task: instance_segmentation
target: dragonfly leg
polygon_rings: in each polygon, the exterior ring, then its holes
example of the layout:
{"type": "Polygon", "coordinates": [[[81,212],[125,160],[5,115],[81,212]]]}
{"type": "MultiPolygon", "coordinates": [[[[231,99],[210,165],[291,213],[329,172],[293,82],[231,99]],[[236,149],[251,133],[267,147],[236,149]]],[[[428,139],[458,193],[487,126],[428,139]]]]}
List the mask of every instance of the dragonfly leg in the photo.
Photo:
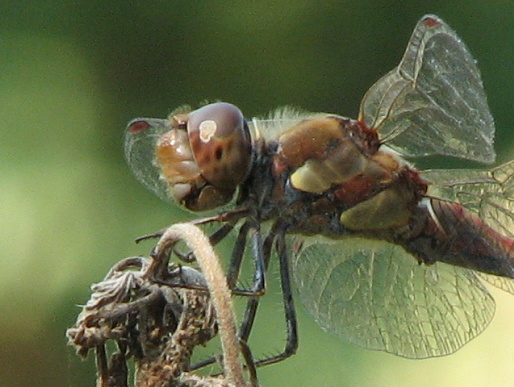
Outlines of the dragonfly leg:
{"type": "Polygon", "coordinates": [[[247,343],[243,340],[239,340],[242,355],[245,361],[245,366],[248,371],[249,375],[249,382],[252,387],[258,387],[259,385],[257,376],[256,367],[251,350],[247,343]]]}
{"type": "Polygon", "coordinates": [[[280,265],[280,273],[283,301],[284,312],[286,325],[286,343],[284,349],[281,353],[254,362],[256,366],[262,366],[275,363],[286,359],[296,353],[298,346],[298,334],[296,313],[292,291],[289,264],[284,232],[283,227],[276,235],[275,243],[280,265]]]}
{"type": "MultiPolygon", "coordinates": [[[[276,223],[265,240],[262,249],[263,259],[265,270],[267,270],[269,263],[274,242],[276,245],[276,250],[279,257],[281,283],[287,335],[284,350],[280,353],[254,362],[257,367],[278,362],[288,358],[296,352],[298,345],[298,337],[296,313],[292,294],[289,264],[285,240],[285,231],[281,225],[276,223]]],[[[239,333],[239,338],[247,343],[255,320],[257,309],[259,305],[260,297],[251,297],[248,301],[243,320],[239,333]]]]}
{"type": "MultiPolygon", "coordinates": [[[[248,299],[247,304],[244,315],[239,332],[239,336],[241,340],[248,341],[255,319],[258,306],[259,305],[260,297],[252,297],[248,299]]],[[[274,229],[272,229],[270,233],[266,238],[262,246],[261,252],[263,257],[262,261],[264,265],[264,269],[266,272],[269,265],[273,243],[275,235],[274,229]]]]}
{"type": "Polygon", "coordinates": [[[233,251],[227,275],[228,288],[232,289],[233,294],[238,295],[252,297],[261,297],[265,292],[265,272],[267,267],[263,253],[263,247],[262,238],[260,230],[253,222],[247,221],[242,226],[238,235],[233,251]],[[248,235],[251,239],[251,243],[252,251],[251,255],[254,262],[254,273],[253,284],[250,289],[238,288],[236,284],[240,274],[240,269],[244,254],[248,235]]]}

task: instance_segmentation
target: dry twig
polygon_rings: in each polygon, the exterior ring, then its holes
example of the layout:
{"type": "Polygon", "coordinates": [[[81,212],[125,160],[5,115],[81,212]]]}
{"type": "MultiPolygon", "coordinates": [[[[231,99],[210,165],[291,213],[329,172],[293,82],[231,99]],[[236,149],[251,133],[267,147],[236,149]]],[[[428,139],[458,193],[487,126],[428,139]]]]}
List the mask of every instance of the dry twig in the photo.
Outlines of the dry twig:
{"type": "Polygon", "coordinates": [[[167,229],[157,243],[151,258],[137,257],[126,258],[115,265],[102,282],[92,286],[93,293],[81,312],[74,327],[67,330],[69,344],[75,347],[79,355],[85,357],[90,349],[95,349],[97,361],[97,387],[128,386],[129,376],[128,360],[132,359],[136,365],[135,386],[247,386],[240,357],[241,349],[250,374],[250,384],[256,386],[257,382],[252,358],[247,345],[240,346],[237,336],[231,294],[216,256],[207,238],[200,229],[190,224],[176,224],[167,229]],[[201,376],[188,372],[193,351],[196,346],[205,344],[217,334],[219,328],[222,344],[224,373],[218,376],[201,376]],[[175,243],[184,239],[198,261],[201,271],[187,266],[179,266],[169,262],[175,243]],[[110,341],[114,341],[118,349],[109,356],[106,346],[110,341]]]}

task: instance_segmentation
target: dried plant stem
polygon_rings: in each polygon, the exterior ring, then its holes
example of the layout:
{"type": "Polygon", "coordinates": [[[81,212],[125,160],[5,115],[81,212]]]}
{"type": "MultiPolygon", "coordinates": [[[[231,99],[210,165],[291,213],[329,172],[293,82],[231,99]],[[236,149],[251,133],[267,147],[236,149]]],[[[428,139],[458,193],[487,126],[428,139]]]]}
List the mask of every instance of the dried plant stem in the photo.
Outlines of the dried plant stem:
{"type": "Polygon", "coordinates": [[[225,275],[219,263],[219,261],[207,237],[198,227],[187,223],[182,224],[176,224],[168,228],[163,234],[156,247],[156,251],[164,251],[168,246],[171,241],[183,240],[193,252],[204,276],[210,293],[211,299],[216,310],[220,337],[223,353],[223,366],[227,380],[237,386],[246,386],[247,383],[244,377],[242,364],[239,357],[240,351],[233,306],[231,296],[231,292],[227,284],[225,275]]]}

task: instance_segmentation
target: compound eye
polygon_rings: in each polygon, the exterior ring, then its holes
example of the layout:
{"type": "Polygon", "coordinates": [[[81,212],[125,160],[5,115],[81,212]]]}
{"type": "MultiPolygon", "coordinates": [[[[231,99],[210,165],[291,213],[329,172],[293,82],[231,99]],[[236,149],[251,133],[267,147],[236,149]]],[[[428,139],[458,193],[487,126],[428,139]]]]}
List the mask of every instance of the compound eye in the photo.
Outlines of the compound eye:
{"type": "Polygon", "coordinates": [[[205,180],[221,191],[227,192],[233,192],[239,184],[243,182],[250,168],[251,158],[251,138],[247,124],[240,110],[232,104],[220,102],[204,106],[188,114],[187,128],[191,147],[195,160],[205,180]]]}

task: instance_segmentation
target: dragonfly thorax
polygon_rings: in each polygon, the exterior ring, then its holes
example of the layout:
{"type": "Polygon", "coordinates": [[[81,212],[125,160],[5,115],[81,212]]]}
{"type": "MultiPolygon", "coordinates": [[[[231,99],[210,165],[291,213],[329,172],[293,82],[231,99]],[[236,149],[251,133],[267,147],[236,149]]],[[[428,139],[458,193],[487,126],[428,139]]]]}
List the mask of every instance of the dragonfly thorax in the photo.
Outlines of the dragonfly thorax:
{"type": "Polygon", "coordinates": [[[261,158],[270,161],[265,167],[268,171],[253,169],[250,175],[256,175],[247,182],[249,189],[245,194],[249,200],[248,207],[259,208],[264,220],[275,218],[290,225],[290,231],[308,234],[322,234],[332,237],[338,237],[348,232],[362,232],[407,226],[421,196],[427,187],[398,155],[381,147],[375,133],[357,121],[335,116],[325,116],[301,121],[281,134],[266,147],[268,153],[261,158]]]}

